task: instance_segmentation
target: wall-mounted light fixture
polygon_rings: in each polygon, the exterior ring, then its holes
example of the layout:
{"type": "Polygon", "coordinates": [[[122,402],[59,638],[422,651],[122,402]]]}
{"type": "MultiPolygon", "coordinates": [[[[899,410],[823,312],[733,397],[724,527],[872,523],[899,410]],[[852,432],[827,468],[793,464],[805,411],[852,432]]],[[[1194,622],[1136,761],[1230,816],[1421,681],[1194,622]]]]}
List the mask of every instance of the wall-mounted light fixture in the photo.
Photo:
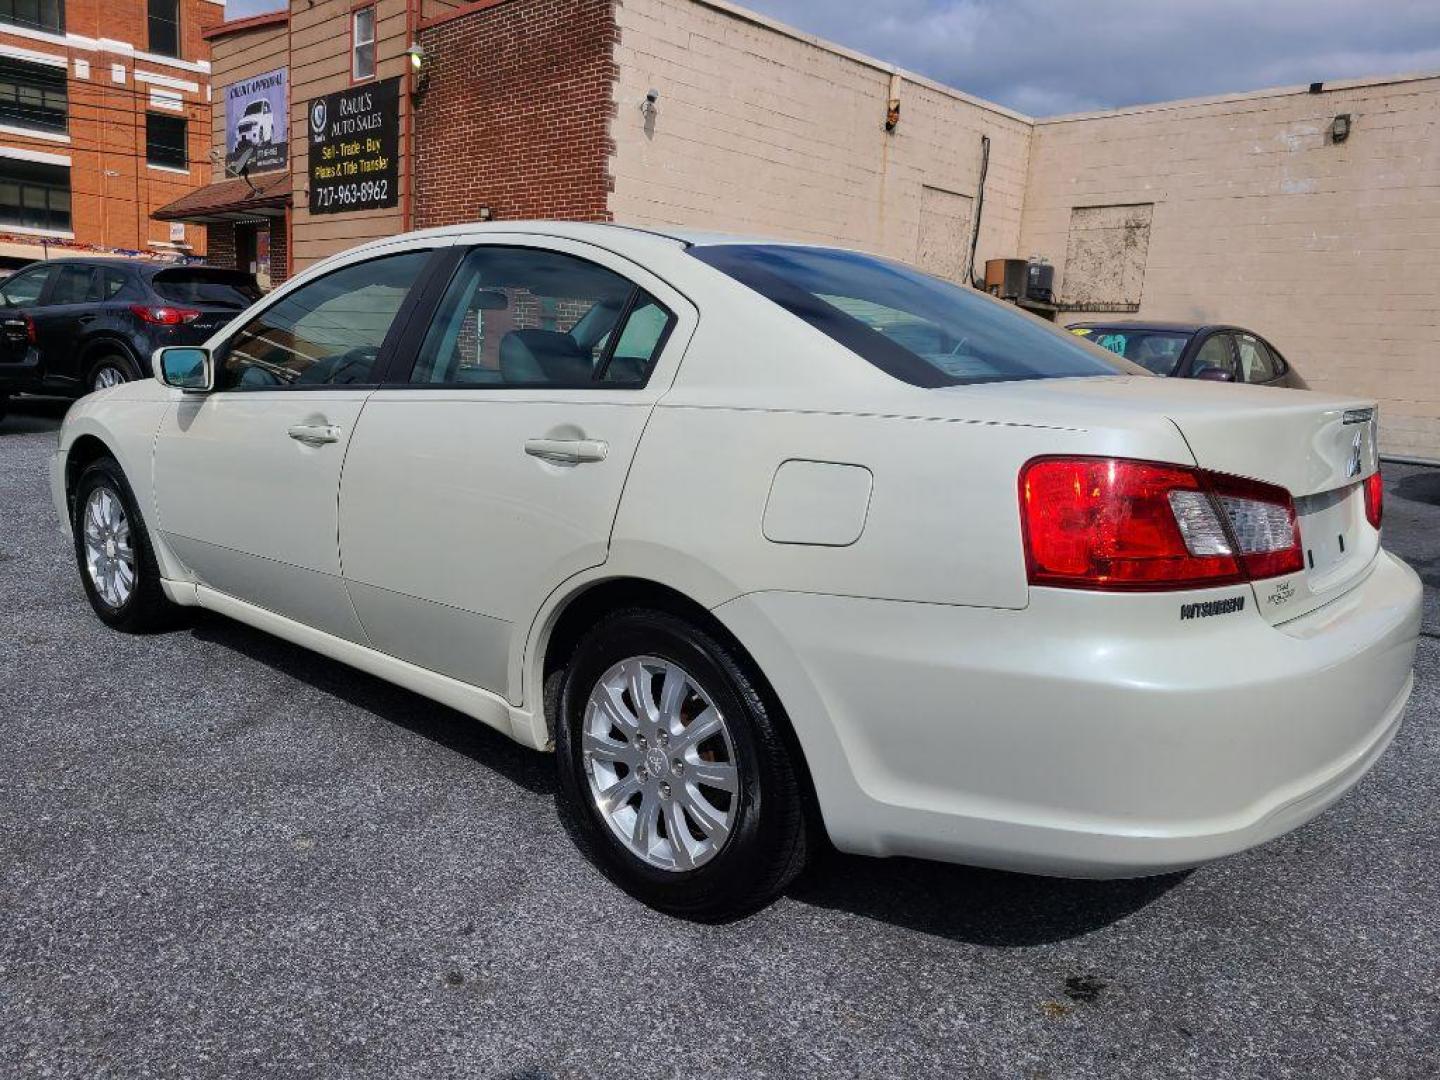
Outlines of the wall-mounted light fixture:
{"type": "Polygon", "coordinates": [[[477,220],[483,222],[493,221],[496,218],[492,207],[488,206],[480,206],[477,210],[477,220]]]}
{"type": "Polygon", "coordinates": [[[409,58],[412,77],[412,94],[421,94],[428,88],[429,76],[429,71],[427,63],[428,58],[422,45],[418,42],[413,42],[405,52],[409,58]]]}
{"type": "Polygon", "coordinates": [[[1351,114],[1340,114],[1335,116],[1330,127],[1332,141],[1337,144],[1345,142],[1351,131],[1352,123],[1351,114]]]}

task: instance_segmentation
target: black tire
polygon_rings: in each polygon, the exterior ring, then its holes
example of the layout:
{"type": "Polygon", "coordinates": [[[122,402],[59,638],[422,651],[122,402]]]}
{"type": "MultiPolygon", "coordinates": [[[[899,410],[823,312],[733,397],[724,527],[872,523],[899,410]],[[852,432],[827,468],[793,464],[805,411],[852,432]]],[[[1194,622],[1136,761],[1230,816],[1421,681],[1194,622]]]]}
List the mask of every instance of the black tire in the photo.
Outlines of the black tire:
{"type": "Polygon", "coordinates": [[[8,394],[0,393],[0,422],[3,422],[8,412],[9,398],[8,394]]]}
{"type": "Polygon", "coordinates": [[[804,868],[807,851],[805,801],[801,781],[773,709],[758,690],[747,661],[717,637],[678,616],[662,611],[635,608],[616,611],[599,622],[579,641],[566,667],[551,684],[548,704],[555,719],[560,806],[566,822],[579,844],[605,874],[636,898],[657,909],[688,918],[714,922],[738,917],[766,905],[804,868]],[[644,656],[678,665],[700,687],[723,716],[733,745],[739,783],[729,834],[709,860],[689,870],[653,867],[618,839],[596,805],[582,743],[582,725],[589,695],[608,670],[626,659],[644,656]]]}
{"type": "Polygon", "coordinates": [[[73,492],[72,509],[72,527],[77,565],[87,597],[97,616],[110,627],[128,633],[148,633],[169,628],[177,622],[182,610],[165,596],[161,587],[161,578],[149,536],[132,491],[118,463],[104,456],[91,463],[82,473],[73,492]],[[85,545],[86,511],[92,494],[102,488],[119,500],[129,525],[131,548],[134,559],[135,581],[130,593],[121,603],[112,604],[98,590],[89,570],[85,545]]]}
{"type": "Polygon", "coordinates": [[[87,393],[97,390],[97,380],[103,370],[110,369],[119,373],[123,382],[134,381],[140,377],[135,365],[127,355],[113,351],[106,351],[92,358],[87,367],[85,387],[87,393]]]}

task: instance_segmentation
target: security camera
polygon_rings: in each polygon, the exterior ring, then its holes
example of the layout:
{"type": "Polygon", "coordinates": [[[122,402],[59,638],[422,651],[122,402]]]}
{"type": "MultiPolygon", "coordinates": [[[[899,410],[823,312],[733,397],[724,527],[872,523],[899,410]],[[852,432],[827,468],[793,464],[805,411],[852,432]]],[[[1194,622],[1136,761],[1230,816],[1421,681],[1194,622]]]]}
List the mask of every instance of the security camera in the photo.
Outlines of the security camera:
{"type": "Polygon", "coordinates": [[[660,95],[657,89],[651,88],[646,95],[646,103],[653,107],[658,101],[660,95]]]}

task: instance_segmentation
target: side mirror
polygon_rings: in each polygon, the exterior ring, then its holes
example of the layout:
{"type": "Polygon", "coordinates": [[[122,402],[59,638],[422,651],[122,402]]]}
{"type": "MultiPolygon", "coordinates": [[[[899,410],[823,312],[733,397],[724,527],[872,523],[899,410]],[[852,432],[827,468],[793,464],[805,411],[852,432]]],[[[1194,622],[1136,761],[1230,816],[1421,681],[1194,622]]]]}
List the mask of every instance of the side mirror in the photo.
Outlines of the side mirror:
{"type": "Polygon", "coordinates": [[[152,358],[152,366],[155,377],[162,385],[188,392],[199,393],[209,392],[214,386],[213,360],[209,350],[197,347],[167,347],[156,350],[152,358]]]}
{"type": "Polygon", "coordinates": [[[1235,382],[1235,377],[1231,372],[1217,367],[1205,367],[1194,373],[1193,378],[1208,381],[1227,382],[1235,382]]]}

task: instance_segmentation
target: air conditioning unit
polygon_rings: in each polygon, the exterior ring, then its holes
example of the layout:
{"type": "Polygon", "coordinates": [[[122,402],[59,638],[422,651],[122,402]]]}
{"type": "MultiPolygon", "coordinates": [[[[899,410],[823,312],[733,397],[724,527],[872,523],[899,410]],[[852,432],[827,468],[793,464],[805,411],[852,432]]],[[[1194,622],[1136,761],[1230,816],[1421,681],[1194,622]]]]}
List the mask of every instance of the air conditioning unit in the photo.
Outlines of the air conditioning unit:
{"type": "Polygon", "coordinates": [[[1003,299],[1013,301],[1026,295],[1028,262],[1023,259],[988,259],[985,264],[985,287],[987,292],[1003,299]]]}

